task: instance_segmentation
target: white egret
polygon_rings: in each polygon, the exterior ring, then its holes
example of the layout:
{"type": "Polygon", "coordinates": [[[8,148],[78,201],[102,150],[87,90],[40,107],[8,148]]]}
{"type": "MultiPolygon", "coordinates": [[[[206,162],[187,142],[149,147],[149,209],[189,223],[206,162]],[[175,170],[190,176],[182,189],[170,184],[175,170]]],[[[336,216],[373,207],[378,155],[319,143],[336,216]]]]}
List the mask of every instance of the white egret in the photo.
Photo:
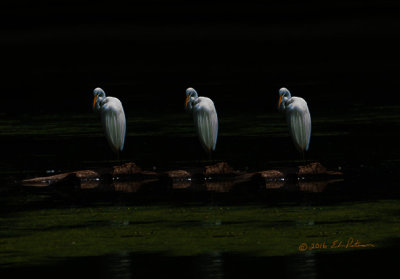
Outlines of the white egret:
{"type": "Polygon", "coordinates": [[[286,112],[286,117],[289,128],[289,131],[295,146],[297,150],[303,154],[304,157],[304,152],[308,150],[310,141],[311,133],[311,118],[309,110],[306,102],[303,98],[297,97],[292,97],[288,89],[282,87],[279,91],[279,98],[278,109],[286,112]]]}
{"type": "Polygon", "coordinates": [[[216,110],[214,104],[212,100],[206,97],[199,97],[196,91],[192,88],[188,88],[186,91],[186,96],[185,107],[188,112],[192,112],[195,125],[200,142],[204,150],[211,156],[211,152],[215,150],[216,146],[218,131],[218,119],[216,110]]]}
{"type": "Polygon", "coordinates": [[[101,116],[102,123],[107,140],[112,150],[119,156],[119,152],[123,150],[125,138],[126,130],[126,120],[122,104],[118,98],[112,97],[106,97],[105,92],[100,88],[95,88],[93,92],[94,96],[93,107],[94,110],[100,112],[101,116]]]}

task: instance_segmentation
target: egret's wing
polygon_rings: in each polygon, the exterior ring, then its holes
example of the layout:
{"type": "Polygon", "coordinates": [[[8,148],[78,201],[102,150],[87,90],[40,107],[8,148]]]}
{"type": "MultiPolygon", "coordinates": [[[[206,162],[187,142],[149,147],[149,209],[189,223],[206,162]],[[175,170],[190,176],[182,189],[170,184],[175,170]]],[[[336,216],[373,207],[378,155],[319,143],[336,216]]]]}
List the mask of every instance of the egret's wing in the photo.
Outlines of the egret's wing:
{"type": "Polygon", "coordinates": [[[126,130],[126,121],[124,111],[121,103],[117,98],[113,98],[105,104],[102,108],[101,114],[102,116],[102,121],[106,137],[111,147],[114,151],[118,153],[118,152],[123,150],[126,130]]]}
{"type": "Polygon", "coordinates": [[[195,106],[194,115],[194,120],[198,135],[201,143],[204,149],[208,152],[215,150],[217,140],[218,130],[218,119],[215,107],[213,103],[210,99],[203,97],[199,104],[195,106]]]}
{"type": "Polygon", "coordinates": [[[296,101],[290,105],[288,107],[287,113],[287,117],[289,128],[290,133],[294,143],[296,147],[299,151],[307,151],[309,146],[310,139],[311,133],[311,117],[306,103],[303,99],[302,101],[296,101]]]}

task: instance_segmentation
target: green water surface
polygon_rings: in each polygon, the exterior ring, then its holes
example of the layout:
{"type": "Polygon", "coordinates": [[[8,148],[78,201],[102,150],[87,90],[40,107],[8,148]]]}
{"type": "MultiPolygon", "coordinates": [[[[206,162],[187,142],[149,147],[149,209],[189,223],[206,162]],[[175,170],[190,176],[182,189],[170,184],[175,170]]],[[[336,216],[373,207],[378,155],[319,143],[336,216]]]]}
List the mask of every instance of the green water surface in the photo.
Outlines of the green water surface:
{"type": "Polygon", "coordinates": [[[233,252],[264,256],[288,255],[305,252],[299,251],[299,245],[306,243],[310,249],[314,243],[325,243],[328,247],[312,250],[324,253],[358,249],[372,249],[390,246],[392,241],[400,235],[400,202],[395,200],[382,200],[373,202],[344,203],[331,206],[292,205],[272,206],[255,205],[237,206],[174,206],[166,205],[144,206],[104,206],[24,211],[0,216],[0,265],[33,265],[56,259],[87,256],[97,256],[120,252],[163,252],[173,255],[196,255],[213,252],[233,252]],[[345,246],[351,239],[369,247],[331,247],[334,242],[342,241],[345,246]]]}

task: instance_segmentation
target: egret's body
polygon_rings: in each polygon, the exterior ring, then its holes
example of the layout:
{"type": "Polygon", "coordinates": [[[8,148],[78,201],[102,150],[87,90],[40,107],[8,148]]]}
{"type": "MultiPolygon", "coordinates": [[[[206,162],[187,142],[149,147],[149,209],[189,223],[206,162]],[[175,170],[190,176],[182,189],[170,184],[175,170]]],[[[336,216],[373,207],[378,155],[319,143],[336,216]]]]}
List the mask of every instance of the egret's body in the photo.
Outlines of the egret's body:
{"type": "Polygon", "coordinates": [[[279,91],[279,101],[278,108],[286,113],[286,117],[289,128],[289,132],[292,138],[293,142],[295,146],[298,151],[303,153],[308,150],[310,141],[311,133],[311,118],[309,110],[306,102],[303,98],[297,97],[291,97],[290,91],[285,88],[281,88],[279,91]]]}
{"type": "Polygon", "coordinates": [[[212,100],[206,97],[199,97],[196,91],[192,88],[188,88],[186,91],[186,101],[185,106],[188,111],[193,113],[193,117],[196,130],[201,144],[204,150],[209,154],[215,150],[216,146],[218,131],[218,119],[216,110],[214,104],[212,100]]]}
{"type": "Polygon", "coordinates": [[[112,150],[117,154],[124,149],[124,145],[126,130],[126,120],[122,104],[118,98],[112,97],[106,97],[105,92],[100,88],[96,88],[94,91],[94,96],[93,109],[101,113],[101,117],[102,123],[107,140],[112,150]]]}

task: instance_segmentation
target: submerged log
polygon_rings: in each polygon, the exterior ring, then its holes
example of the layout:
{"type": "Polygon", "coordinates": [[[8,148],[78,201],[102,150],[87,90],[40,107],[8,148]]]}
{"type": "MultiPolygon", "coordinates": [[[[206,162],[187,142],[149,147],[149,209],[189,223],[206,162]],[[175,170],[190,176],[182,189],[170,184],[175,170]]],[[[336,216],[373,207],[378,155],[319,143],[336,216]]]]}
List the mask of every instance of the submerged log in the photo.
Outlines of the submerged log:
{"type": "MultiPolygon", "coordinates": [[[[65,181],[77,176],[75,172],[69,172],[67,173],[63,173],[55,175],[43,177],[39,177],[28,179],[23,180],[22,179],[21,184],[25,186],[37,186],[39,187],[44,186],[48,186],[55,183],[62,181],[65,181]]],[[[79,177],[82,178],[84,177],[79,177]]]]}
{"type": "Polygon", "coordinates": [[[203,174],[207,176],[224,175],[238,175],[240,172],[233,169],[228,163],[224,162],[221,162],[213,165],[205,166],[203,174]]]}
{"type": "Polygon", "coordinates": [[[178,169],[161,172],[147,171],[143,170],[133,162],[129,162],[121,165],[110,168],[94,170],[81,170],[53,175],[44,177],[39,177],[22,180],[21,184],[25,186],[38,186],[71,187],[77,187],[83,189],[88,189],[95,188],[102,184],[112,184],[115,190],[127,192],[135,192],[145,185],[157,183],[168,184],[171,188],[180,189],[187,188],[195,184],[205,184],[206,189],[219,192],[227,192],[235,185],[259,185],[256,187],[263,187],[267,189],[274,189],[283,187],[287,181],[297,182],[302,189],[309,191],[318,191],[324,187],[314,185],[326,185],[326,183],[319,183],[306,184],[307,181],[328,181],[334,179],[341,178],[343,174],[339,172],[327,170],[321,163],[315,162],[305,165],[252,172],[245,172],[236,170],[226,162],[222,162],[191,170],[178,169]]]}
{"type": "Polygon", "coordinates": [[[301,177],[320,176],[332,176],[330,177],[336,176],[340,176],[343,174],[342,172],[334,171],[327,170],[321,163],[317,162],[313,162],[303,166],[299,166],[298,169],[297,176],[301,177]]]}
{"type": "Polygon", "coordinates": [[[169,178],[175,179],[186,178],[190,178],[191,176],[191,175],[188,171],[184,170],[173,170],[164,172],[169,178]]]}
{"type": "Polygon", "coordinates": [[[143,172],[141,168],[134,163],[133,162],[129,162],[119,166],[114,166],[112,171],[112,175],[113,177],[120,176],[131,176],[135,175],[140,174],[143,172]]]}
{"type": "Polygon", "coordinates": [[[177,189],[183,189],[187,188],[191,186],[191,180],[192,174],[185,170],[171,170],[163,173],[160,177],[160,179],[166,178],[165,179],[166,182],[172,185],[172,188],[177,189]]]}
{"type": "Polygon", "coordinates": [[[284,178],[285,176],[285,175],[282,171],[276,170],[265,170],[267,171],[263,171],[257,172],[262,178],[270,180],[275,179],[284,178]]]}

